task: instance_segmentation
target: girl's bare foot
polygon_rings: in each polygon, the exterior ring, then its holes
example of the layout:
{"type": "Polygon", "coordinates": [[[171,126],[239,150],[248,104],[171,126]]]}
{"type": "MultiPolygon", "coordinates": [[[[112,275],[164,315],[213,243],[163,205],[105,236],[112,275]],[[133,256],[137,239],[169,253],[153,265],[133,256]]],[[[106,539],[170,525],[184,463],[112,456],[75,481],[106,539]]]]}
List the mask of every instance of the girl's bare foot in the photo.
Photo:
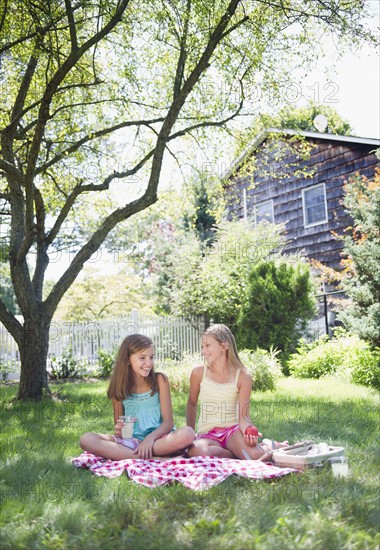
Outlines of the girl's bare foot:
{"type": "Polygon", "coordinates": [[[264,438],[261,443],[261,445],[265,451],[265,452],[269,452],[277,449],[284,448],[289,446],[289,442],[287,441],[281,442],[277,442],[273,440],[267,439],[269,438],[264,438]]]}

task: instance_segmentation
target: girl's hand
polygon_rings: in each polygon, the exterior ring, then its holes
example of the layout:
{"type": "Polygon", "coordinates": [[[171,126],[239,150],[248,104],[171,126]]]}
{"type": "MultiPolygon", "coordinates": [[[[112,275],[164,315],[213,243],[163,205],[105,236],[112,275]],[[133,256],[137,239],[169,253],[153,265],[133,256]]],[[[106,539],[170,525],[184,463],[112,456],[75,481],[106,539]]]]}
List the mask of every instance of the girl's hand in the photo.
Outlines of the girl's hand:
{"type": "Polygon", "coordinates": [[[244,434],[244,440],[247,445],[250,446],[255,446],[257,445],[259,440],[257,439],[260,437],[262,437],[262,432],[261,434],[260,431],[258,436],[244,434]]]}
{"type": "Polygon", "coordinates": [[[122,437],[122,433],[121,432],[123,424],[124,424],[123,421],[119,420],[117,420],[117,422],[114,427],[114,435],[118,437],[122,437]]]}
{"type": "Polygon", "coordinates": [[[148,436],[139,444],[138,448],[134,451],[138,456],[139,458],[148,460],[152,458],[153,454],[153,448],[154,440],[148,436]]]}

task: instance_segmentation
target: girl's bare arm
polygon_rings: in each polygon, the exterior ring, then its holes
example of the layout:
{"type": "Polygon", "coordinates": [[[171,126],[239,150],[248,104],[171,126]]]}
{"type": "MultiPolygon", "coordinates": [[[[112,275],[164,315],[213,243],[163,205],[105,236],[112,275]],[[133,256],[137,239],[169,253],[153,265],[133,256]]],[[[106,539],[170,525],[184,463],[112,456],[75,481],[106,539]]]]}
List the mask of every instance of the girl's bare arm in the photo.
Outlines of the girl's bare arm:
{"type": "Polygon", "coordinates": [[[198,398],[200,390],[200,384],[202,379],[203,373],[203,366],[198,366],[193,369],[190,378],[190,388],[189,395],[186,408],[186,424],[195,430],[198,398]]]}
{"type": "Polygon", "coordinates": [[[250,435],[245,435],[245,431],[248,426],[252,424],[250,417],[250,397],[252,389],[252,378],[250,374],[246,371],[242,371],[239,376],[238,383],[239,394],[238,398],[239,414],[239,423],[240,429],[243,435],[245,440],[248,445],[253,446],[258,443],[258,438],[254,436],[250,435]]]}
{"type": "Polygon", "coordinates": [[[240,428],[243,434],[247,426],[251,424],[250,413],[250,397],[252,389],[252,379],[250,374],[246,371],[241,371],[238,381],[238,387],[239,393],[238,397],[239,415],[239,422],[240,428]]]}
{"type": "Polygon", "coordinates": [[[161,373],[157,375],[157,380],[159,392],[160,404],[162,418],[163,420],[160,426],[153,432],[149,435],[153,435],[156,437],[153,439],[157,439],[163,435],[170,433],[174,426],[170,388],[169,382],[168,378],[161,373]]]}
{"type": "Polygon", "coordinates": [[[120,416],[124,414],[123,402],[119,401],[115,400],[117,399],[112,399],[113,410],[114,414],[114,422],[115,426],[114,427],[115,435],[119,437],[121,436],[121,428],[118,422],[119,415],[120,416]]]}

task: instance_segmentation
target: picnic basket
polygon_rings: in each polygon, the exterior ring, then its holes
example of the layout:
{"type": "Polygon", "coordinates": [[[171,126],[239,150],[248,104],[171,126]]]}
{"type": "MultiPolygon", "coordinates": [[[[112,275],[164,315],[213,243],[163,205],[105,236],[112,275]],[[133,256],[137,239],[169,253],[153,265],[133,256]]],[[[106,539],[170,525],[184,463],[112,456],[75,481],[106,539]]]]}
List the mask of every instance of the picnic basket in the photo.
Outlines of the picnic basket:
{"type": "Polygon", "coordinates": [[[301,470],[305,470],[312,467],[318,466],[329,460],[331,458],[344,455],[344,447],[332,446],[325,444],[315,445],[317,444],[308,444],[300,447],[289,449],[284,448],[284,449],[275,450],[272,455],[272,459],[275,465],[279,467],[289,467],[301,470]]]}

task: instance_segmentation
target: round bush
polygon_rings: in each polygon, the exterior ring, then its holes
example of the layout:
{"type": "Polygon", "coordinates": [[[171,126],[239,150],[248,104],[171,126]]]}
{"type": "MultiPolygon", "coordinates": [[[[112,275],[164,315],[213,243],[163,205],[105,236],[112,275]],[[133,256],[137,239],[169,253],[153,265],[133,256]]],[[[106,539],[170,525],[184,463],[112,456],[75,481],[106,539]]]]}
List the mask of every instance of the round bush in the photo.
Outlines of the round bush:
{"type": "Polygon", "coordinates": [[[363,350],[357,360],[352,363],[351,370],[351,379],[353,383],[373,387],[380,390],[380,349],[377,348],[376,350],[372,351],[368,349],[363,350]]]}
{"type": "Polygon", "coordinates": [[[281,366],[276,356],[277,352],[269,351],[258,348],[255,350],[242,350],[239,354],[240,358],[252,377],[254,390],[260,391],[273,390],[276,388],[278,379],[282,376],[281,366]]]}
{"type": "Polygon", "coordinates": [[[97,356],[98,354],[98,364],[99,366],[95,374],[100,377],[105,378],[110,376],[114,367],[116,356],[116,350],[110,351],[103,349],[98,349],[97,356]]]}
{"type": "Polygon", "coordinates": [[[307,324],[307,321],[315,315],[315,301],[309,266],[300,262],[295,264],[291,263],[269,261],[260,263],[252,268],[249,278],[249,287],[247,291],[247,296],[238,316],[236,337],[239,348],[255,349],[260,348],[269,350],[272,346],[280,350],[283,357],[288,357],[291,352],[295,350],[295,346],[307,324]]]}
{"type": "Polygon", "coordinates": [[[343,360],[343,355],[337,342],[328,342],[323,338],[321,342],[316,345],[314,344],[310,345],[303,343],[296,353],[291,355],[288,365],[289,373],[295,377],[304,378],[318,378],[336,372],[337,368],[342,366],[343,360]]]}
{"type": "Polygon", "coordinates": [[[176,361],[169,358],[158,362],[155,366],[155,371],[164,373],[168,376],[171,390],[183,393],[188,393],[190,388],[190,375],[193,367],[202,364],[202,359],[197,355],[185,354],[181,361],[176,361]]]}
{"type": "Polygon", "coordinates": [[[311,344],[301,343],[298,353],[292,354],[288,364],[290,374],[300,378],[319,378],[323,376],[334,374],[338,377],[355,383],[380,389],[380,349],[371,350],[369,344],[357,336],[343,332],[330,341],[325,337],[311,344]]]}

